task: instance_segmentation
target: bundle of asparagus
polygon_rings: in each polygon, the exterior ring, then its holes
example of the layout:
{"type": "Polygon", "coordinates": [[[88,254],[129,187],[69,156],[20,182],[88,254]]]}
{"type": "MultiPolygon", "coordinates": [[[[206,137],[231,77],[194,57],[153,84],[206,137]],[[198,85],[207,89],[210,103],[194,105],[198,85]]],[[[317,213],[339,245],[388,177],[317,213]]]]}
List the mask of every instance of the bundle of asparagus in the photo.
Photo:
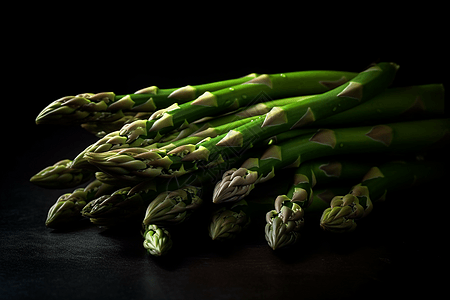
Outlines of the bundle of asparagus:
{"type": "Polygon", "coordinates": [[[113,93],[84,94],[62,98],[51,103],[37,116],[36,123],[80,124],[101,138],[74,158],[61,161],[44,169],[31,178],[31,182],[46,188],[72,188],[95,177],[93,182],[59,198],[49,211],[46,225],[52,229],[76,223],[78,219],[89,218],[93,224],[109,227],[138,224],[142,227],[145,247],[151,255],[164,255],[172,247],[171,228],[195,217],[210,216],[208,231],[213,240],[227,241],[236,237],[250,224],[251,219],[266,216],[265,236],[270,248],[278,249],[298,242],[304,222],[304,214],[310,211],[323,211],[319,226],[330,232],[345,232],[355,230],[356,220],[369,215],[375,200],[386,197],[386,191],[402,189],[438,178],[446,169],[434,159],[417,162],[408,158],[420,151],[446,148],[448,143],[450,120],[444,118],[444,90],[442,84],[433,84],[391,88],[398,66],[393,63],[378,63],[359,73],[336,71],[306,71],[278,74],[253,74],[240,78],[174,89],[145,88],[133,94],[117,96],[113,93]],[[280,191],[264,189],[274,176],[291,185],[279,185],[280,191]],[[254,194],[252,190],[262,190],[265,195],[263,200],[254,194]]]}

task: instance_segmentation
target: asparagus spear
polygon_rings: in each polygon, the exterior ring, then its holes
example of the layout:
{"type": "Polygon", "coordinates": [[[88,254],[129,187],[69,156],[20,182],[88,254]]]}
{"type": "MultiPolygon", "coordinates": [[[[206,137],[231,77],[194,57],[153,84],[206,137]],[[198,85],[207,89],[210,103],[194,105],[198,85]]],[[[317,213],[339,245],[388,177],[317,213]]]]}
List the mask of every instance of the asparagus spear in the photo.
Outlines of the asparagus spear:
{"type": "Polygon", "coordinates": [[[92,178],[93,172],[89,170],[81,169],[77,169],[71,168],[72,160],[65,159],[55,163],[53,166],[49,166],[38,172],[38,173],[31,177],[30,182],[39,186],[47,188],[63,189],[67,188],[71,188],[83,183],[87,181],[92,178]]]}
{"type": "Polygon", "coordinates": [[[248,226],[250,222],[249,211],[249,206],[246,200],[241,200],[241,201],[234,203],[229,207],[223,206],[216,210],[213,213],[209,227],[209,235],[212,240],[225,241],[233,239],[240,233],[248,226]]]}
{"type": "Polygon", "coordinates": [[[121,129],[125,124],[128,124],[137,120],[147,119],[151,116],[152,112],[124,112],[121,117],[113,120],[98,120],[86,122],[81,124],[81,127],[93,134],[99,138],[103,137],[107,134],[121,129]]]}
{"type": "MultiPolygon", "coordinates": [[[[317,127],[326,126],[337,127],[340,125],[347,125],[372,122],[391,121],[397,121],[407,119],[413,116],[418,119],[428,117],[440,117],[444,112],[444,90],[441,84],[434,84],[391,89],[356,107],[317,122],[317,127]]],[[[163,150],[169,151],[177,147],[187,144],[195,144],[208,137],[212,138],[225,131],[243,123],[248,123],[256,119],[250,116],[249,118],[225,124],[216,128],[207,126],[205,130],[191,134],[190,136],[172,143],[160,143],[147,147],[148,149],[159,148],[163,150]]],[[[272,137],[267,141],[258,142],[254,145],[262,146],[268,143],[270,144],[274,141],[279,142],[293,138],[303,134],[314,133],[315,129],[297,129],[281,133],[272,137]]],[[[114,152],[107,155],[100,155],[90,154],[87,156],[93,164],[100,168],[105,168],[103,158],[109,155],[113,156],[114,152]]],[[[251,113],[243,113],[243,115],[251,115],[251,113]]],[[[111,166],[111,160],[106,163],[111,166]]],[[[261,105],[259,109],[265,109],[261,105]]],[[[222,125],[223,121],[217,123],[222,125]]],[[[265,106],[270,103],[264,103],[265,106]]]]}
{"type": "Polygon", "coordinates": [[[171,249],[173,244],[170,233],[164,228],[159,227],[153,224],[144,226],[145,230],[143,234],[144,239],[143,246],[147,250],[149,254],[156,256],[163,256],[171,249]]]}
{"type": "MultiPolygon", "coordinates": [[[[199,171],[168,180],[164,178],[155,178],[149,181],[145,181],[137,184],[132,187],[123,187],[112,194],[103,196],[88,203],[82,211],[83,216],[90,218],[91,222],[97,225],[111,227],[124,222],[132,218],[141,222],[143,217],[147,214],[145,222],[147,225],[151,223],[160,226],[179,223],[188,217],[191,213],[197,209],[202,202],[202,195],[212,192],[213,185],[225,170],[224,165],[218,165],[205,171],[199,171]],[[190,191],[189,196],[186,190],[190,191]]],[[[227,161],[227,165],[231,166],[240,164],[247,156],[235,157],[227,161]]]]}
{"type": "MultiPolygon", "coordinates": [[[[231,130],[226,134],[215,137],[196,144],[187,144],[176,148],[168,152],[163,150],[152,150],[150,154],[122,155],[127,152],[119,152],[115,155],[100,153],[86,153],[86,159],[93,164],[104,164],[106,160],[108,166],[115,167],[114,161],[118,161],[121,167],[116,170],[125,171],[135,175],[172,177],[194,171],[200,166],[206,167],[222,162],[225,155],[235,155],[243,152],[252,146],[255,142],[264,140],[279,133],[302,126],[351,108],[369,99],[384,90],[392,81],[397,69],[397,65],[390,63],[381,63],[359,74],[353,80],[330,91],[310,98],[305,101],[300,101],[281,107],[275,107],[268,113],[249,123],[231,130]]],[[[115,171],[109,168],[110,173],[115,171]]]]}
{"type": "MultiPolygon", "coordinates": [[[[246,200],[244,199],[234,203],[226,204],[215,210],[212,215],[211,222],[208,228],[210,237],[214,240],[219,241],[229,241],[234,239],[245,230],[250,224],[252,219],[260,217],[269,209],[273,207],[273,198],[261,197],[265,199],[262,199],[253,195],[246,200]]],[[[314,190],[311,205],[304,209],[305,212],[321,212],[329,206],[331,200],[335,195],[339,195],[348,191],[348,188],[338,187],[325,188],[314,190]]],[[[288,237],[284,239],[278,233],[284,230],[281,228],[273,228],[273,221],[267,231],[266,238],[271,246],[273,245],[276,248],[283,244],[283,241],[292,239],[292,237],[288,237]]],[[[295,235],[299,235],[295,230],[289,234],[295,235]]],[[[295,236],[294,240],[298,239],[295,236]]]]}
{"type": "Polygon", "coordinates": [[[71,224],[81,218],[81,211],[89,201],[111,191],[113,186],[106,184],[104,184],[97,180],[95,180],[84,188],[77,189],[70,193],[65,194],[58,198],[56,202],[49,210],[45,224],[50,228],[60,228],[71,224]]]}
{"type": "Polygon", "coordinates": [[[382,125],[335,129],[319,129],[315,134],[302,136],[276,145],[270,146],[261,157],[248,159],[239,169],[232,169],[224,173],[222,180],[217,183],[214,191],[213,202],[218,203],[222,202],[237,201],[249,194],[256,184],[267,181],[275,176],[275,171],[291,166],[298,167],[305,161],[325,156],[358,153],[382,153],[415,151],[433,146],[438,146],[444,140],[450,129],[450,119],[434,119],[394,123],[382,125]]]}
{"type": "MultiPolygon", "coordinates": [[[[92,200],[85,205],[81,212],[82,216],[89,218],[94,225],[100,226],[111,227],[127,223],[131,218],[140,219],[141,217],[141,208],[144,204],[145,200],[143,197],[143,193],[135,192],[137,193],[131,192],[132,187],[125,187],[114,191],[110,194],[106,194],[92,200]]],[[[149,185],[147,188],[152,189],[149,185]]]]}
{"type": "Polygon", "coordinates": [[[299,232],[304,222],[303,216],[306,208],[310,206],[313,201],[313,187],[317,184],[325,185],[339,182],[340,186],[348,181],[360,180],[373,164],[373,158],[366,160],[335,160],[331,161],[327,158],[322,158],[303,163],[296,171],[294,175],[294,181],[287,194],[278,196],[274,202],[275,209],[273,209],[266,214],[266,218],[267,224],[265,230],[266,241],[273,250],[295,243],[299,236],[299,232]]]}
{"type": "Polygon", "coordinates": [[[193,100],[205,92],[219,90],[227,87],[246,82],[258,76],[257,74],[250,74],[241,78],[232,79],[205,84],[193,86],[188,85],[181,88],[159,89],[156,85],[138,91],[133,94],[121,95],[116,95],[112,92],[92,94],[94,93],[85,93],[74,96],[69,96],[63,97],[51,103],[40,112],[36,119],[36,124],[60,124],[83,123],[108,119],[112,121],[123,117],[123,111],[142,112],[153,112],[158,109],[166,107],[176,102],[181,103],[193,100]]]}
{"type": "Polygon", "coordinates": [[[177,128],[183,127],[203,117],[208,117],[236,110],[240,107],[244,107],[256,102],[264,94],[271,98],[282,98],[292,96],[306,95],[325,92],[331,88],[341,84],[354,77],[355,73],[330,71],[302,71],[283,74],[261,75],[251,80],[235,86],[211,92],[206,92],[196,99],[180,105],[176,103],[170,106],[155,112],[148,120],[136,121],[123,127],[119,132],[112,133],[90,146],[74,159],[74,166],[81,163],[85,153],[94,152],[103,152],[113,149],[128,147],[145,146],[153,142],[161,135],[177,128]]]}
{"type": "MultiPolygon", "coordinates": [[[[377,96],[351,109],[316,122],[317,127],[327,126],[334,127],[356,124],[365,124],[373,122],[406,120],[412,118],[421,118],[438,117],[443,115],[445,101],[443,84],[430,84],[389,89],[377,96]]],[[[189,131],[185,130],[166,142],[162,139],[148,148],[161,148],[169,151],[177,147],[187,144],[195,144],[208,137],[212,138],[225,133],[230,130],[256,119],[252,117],[267,113],[272,108],[278,105],[283,105],[307,99],[311,96],[302,96],[265,102],[254,105],[235,114],[222,117],[218,119],[210,120],[198,124],[189,131]],[[191,132],[198,128],[197,132],[191,132]]],[[[77,182],[70,186],[61,185],[51,177],[47,179],[40,179],[43,173],[51,175],[43,170],[32,178],[32,182],[38,184],[38,181],[43,181],[47,184],[62,188],[75,186],[77,182]]],[[[279,142],[299,135],[295,129],[275,136],[279,142]]],[[[91,171],[73,170],[78,174],[91,171]]],[[[66,168],[70,166],[71,162],[67,161],[66,168]]],[[[59,168],[63,165],[59,163],[59,168]]]]}
{"type": "MultiPolygon", "coordinates": [[[[298,96],[300,97],[295,97],[271,101],[264,103],[258,107],[252,106],[235,114],[227,115],[211,120],[189,125],[190,130],[186,132],[189,129],[184,129],[178,134],[176,138],[169,139],[169,141],[164,141],[165,139],[163,136],[158,142],[143,148],[146,149],[161,149],[165,151],[169,151],[177,147],[187,144],[195,144],[207,138],[211,138],[225,133],[230,130],[252,121],[255,120],[258,115],[262,114],[267,110],[279,104],[291,103],[304,100],[311,96],[298,96]],[[196,127],[198,130],[194,131],[196,127]]],[[[82,159],[78,158],[78,164],[82,164],[85,158],[90,156],[92,154],[88,153],[82,159]]],[[[105,169],[105,167],[97,166],[101,169],[105,169]]]]}
{"type": "Polygon", "coordinates": [[[370,169],[359,184],[355,185],[347,195],[343,196],[337,196],[332,199],[329,208],[325,209],[320,220],[320,225],[324,230],[338,233],[349,232],[354,231],[357,225],[356,221],[367,216],[373,210],[373,202],[384,200],[388,193],[426,184],[442,177],[446,173],[445,166],[442,162],[430,161],[417,161],[413,162],[399,161],[386,163],[370,169]]]}
{"type": "Polygon", "coordinates": [[[185,221],[193,212],[199,208],[203,201],[200,196],[202,192],[202,187],[186,186],[174,191],[167,191],[160,194],[151,202],[147,208],[143,222],[144,225],[155,224],[161,226],[167,226],[179,224],[185,221]]]}
{"type": "Polygon", "coordinates": [[[185,144],[196,144],[206,138],[212,138],[224,134],[233,129],[253,121],[257,119],[257,117],[268,112],[272,108],[279,105],[285,105],[287,104],[305,100],[313,96],[300,96],[298,97],[285,98],[253,105],[243,110],[241,110],[234,114],[228,115],[204,122],[199,124],[200,128],[196,131],[184,138],[171,142],[156,143],[151,146],[147,147],[151,149],[155,148],[169,151],[185,144]]]}

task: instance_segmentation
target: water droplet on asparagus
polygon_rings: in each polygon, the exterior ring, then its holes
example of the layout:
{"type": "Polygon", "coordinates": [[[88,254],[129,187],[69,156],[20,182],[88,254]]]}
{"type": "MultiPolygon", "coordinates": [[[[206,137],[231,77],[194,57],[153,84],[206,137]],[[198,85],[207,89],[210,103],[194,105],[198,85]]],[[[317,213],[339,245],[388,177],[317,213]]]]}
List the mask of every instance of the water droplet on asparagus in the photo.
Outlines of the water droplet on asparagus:
{"type": "Polygon", "coordinates": [[[287,76],[284,74],[280,74],[281,77],[285,78],[287,76]]]}

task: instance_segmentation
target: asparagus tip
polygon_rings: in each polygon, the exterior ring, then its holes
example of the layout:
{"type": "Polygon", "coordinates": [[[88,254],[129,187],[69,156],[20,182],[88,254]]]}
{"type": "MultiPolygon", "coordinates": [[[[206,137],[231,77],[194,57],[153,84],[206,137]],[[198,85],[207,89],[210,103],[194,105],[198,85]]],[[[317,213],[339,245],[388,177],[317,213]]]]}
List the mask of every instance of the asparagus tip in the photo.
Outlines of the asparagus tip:
{"type": "Polygon", "coordinates": [[[221,180],[216,183],[213,194],[213,203],[235,202],[242,199],[250,193],[254,186],[258,178],[258,172],[252,171],[245,168],[240,168],[238,169],[231,169],[224,173],[221,180]]]}

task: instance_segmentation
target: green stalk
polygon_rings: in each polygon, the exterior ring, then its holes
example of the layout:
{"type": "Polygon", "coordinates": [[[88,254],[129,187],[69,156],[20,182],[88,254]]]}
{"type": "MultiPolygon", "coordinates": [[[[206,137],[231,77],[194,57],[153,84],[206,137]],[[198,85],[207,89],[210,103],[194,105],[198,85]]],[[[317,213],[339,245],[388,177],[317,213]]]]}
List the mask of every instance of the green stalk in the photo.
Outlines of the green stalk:
{"type": "MultiPolygon", "coordinates": [[[[381,63],[359,74],[351,81],[328,92],[297,102],[281,107],[275,107],[267,114],[258,118],[252,122],[241,126],[229,131],[226,135],[221,135],[196,144],[187,144],[174,149],[168,152],[164,150],[152,150],[151,158],[143,161],[142,157],[135,156],[126,158],[123,156],[119,159],[120,171],[125,171],[136,175],[170,177],[176,176],[197,170],[199,166],[206,167],[219,163],[227,156],[237,155],[244,152],[256,142],[265,140],[280,133],[309,124],[314,124],[315,120],[327,117],[351,108],[371,98],[385,89],[393,79],[398,66],[390,63],[381,63]]],[[[90,163],[102,167],[108,167],[112,175],[116,165],[110,162],[116,160],[114,153],[86,153],[85,157],[90,163]]]]}
{"type": "MultiPolygon", "coordinates": [[[[385,121],[389,122],[405,120],[412,118],[418,119],[443,116],[445,103],[444,90],[442,84],[431,84],[389,89],[364,103],[353,108],[317,122],[315,126],[322,127],[329,126],[335,128],[342,125],[363,124],[385,121]]],[[[250,107],[237,113],[198,123],[194,123],[180,132],[175,132],[171,138],[167,137],[168,141],[162,142],[165,138],[159,142],[146,148],[161,148],[169,151],[184,144],[195,144],[208,137],[212,138],[223,134],[244,124],[256,119],[255,116],[266,113],[275,106],[306,100],[309,96],[296,97],[265,102],[250,107]]],[[[47,177],[53,173],[43,170],[32,178],[33,183],[40,181],[44,182],[47,186],[51,185],[62,188],[74,186],[78,183],[73,180],[73,185],[69,186],[60,185],[55,177],[47,177]],[[43,180],[39,174],[48,174],[43,180]]],[[[270,138],[274,141],[279,142],[297,137],[302,133],[314,132],[314,129],[299,129],[287,131],[270,138]]],[[[75,173],[91,173],[90,171],[74,170],[75,173]]],[[[68,161],[67,167],[71,164],[68,161]]]]}
{"type": "Polygon", "coordinates": [[[406,122],[393,123],[385,125],[368,126],[336,129],[319,129],[314,135],[304,135],[270,147],[261,157],[248,159],[239,169],[232,169],[224,173],[222,180],[217,183],[214,191],[213,202],[218,203],[222,202],[237,201],[249,194],[256,184],[266,181],[274,177],[276,171],[288,167],[299,167],[303,162],[313,159],[327,156],[358,153],[387,153],[416,151],[434,146],[437,147],[442,146],[450,129],[450,119],[434,119],[406,122]]]}
{"type": "Polygon", "coordinates": [[[257,74],[249,74],[249,75],[239,78],[192,86],[188,85],[180,88],[160,89],[156,86],[152,86],[138,91],[133,94],[121,95],[116,95],[112,92],[92,94],[88,93],[63,97],[51,103],[39,113],[36,119],[36,124],[62,124],[83,123],[106,119],[113,120],[117,120],[123,116],[122,112],[128,111],[135,112],[152,112],[169,106],[174,103],[182,103],[190,101],[208,91],[214,91],[246,82],[258,76],[257,74]]]}
{"type": "MultiPolygon", "coordinates": [[[[324,119],[316,121],[312,125],[316,128],[335,128],[351,126],[375,125],[381,122],[395,122],[443,117],[445,110],[445,92],[442,84],[432,84],[428,85],[422,85],[387,89],[386,91],[355,107],[324,119]]],[[[309,134],[313,130],[304,128],[286,131],[271,137],[266,143],[272,144],[295,138],[303,134],[309,134]]],[[[305,127],[311,127],[305,124],[305,127]]]]}
{"type": "MultiPolygon", "coordinates": [[[[230,130],[251,122],[257,119],[257,117],[268,112],[272,108],[279,105],[284,105],[307,99],[312,96],[298,96],[300,97],[285,98],[258,104],[237,112],[237,113],[228,115],[207,121],[199,124],[200,128],[196,131],[184,138],[169,142],[157,143],[145,148],[152,149],[163,149],[169,151],[177,147],[187,144],[195,144],[200,142],[206,138],[212,138],[226,133],[230,130]]],[[[194,123],[190,125],[196,125],[194,123]]]]}
{"type": "Polygon", "coordinates": [[[119,133],[112,133],[86,149],[74,160],[74,167],[81,162],[85,153],[93,152],[97,153],[119,148],[130,147],[141,147],[151,144],[160,136],[175,129],[184,127],[193,122],[205,117],[209,117],[233,111],[241,107],[245,107],[269,99],[313,94],[326,92],[330,89],[346,82],[354,77],[356,73],[331,71],[303,71],[281,74],[261,75],[249,81],[227,88],[211,92],[206,92],[196,99],[180,105],[176,103],[170,106],[155,112],[148,120],[136,121],[123,127],[119,133]]]}
{"type": "Polygon", "coordinates": [[[403,190],[415,186],[432,182],[439,179],[448,172],[447,167],[443,162],[429,161],[418,161],[412,162],[400,161],[396,161],[374,167],[369,170],[360,183],[354,186],[349,193],[344,196],[337,196],[332,199],[330,205],[323,213],[320,222],[320,226],[327,231],[339,233],[349,232],[354,231],[357,225],[356,221],[367,216],[372,211],[374,202],[386,199],[386,195],[392,192],[403,190]]]}

